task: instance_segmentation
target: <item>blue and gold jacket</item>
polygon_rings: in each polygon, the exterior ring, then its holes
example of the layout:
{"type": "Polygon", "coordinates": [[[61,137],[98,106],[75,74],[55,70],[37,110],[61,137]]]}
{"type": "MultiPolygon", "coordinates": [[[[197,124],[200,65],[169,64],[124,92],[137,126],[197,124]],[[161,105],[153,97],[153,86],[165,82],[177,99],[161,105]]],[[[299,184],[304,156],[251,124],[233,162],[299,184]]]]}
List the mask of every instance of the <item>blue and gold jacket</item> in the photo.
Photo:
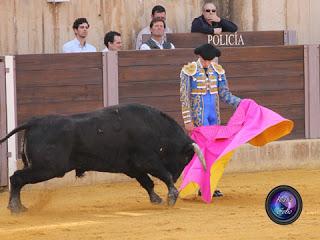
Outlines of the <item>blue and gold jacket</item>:
{"type": "MultiPolygon", "coordinates": [[[[198,100],[196,99],[201,99],[201,96],[208,94],[217,94],[216,103],[214,107],[213,111],[216,111],[218,118],[217,124],[220,124],[219,111],[219,98],[224,102],[231,105],[236,108],[241,100],[241,99],[233,95],[229,90],[227,80],[225,76],[225,71],[222,66],[214,62],[208,67],[207,71],[208,77],[205,73],[205,71],[200,62],[200,60],[190,63],[184,66],[181,71],[180,76],[181,81],[180,84],[180,99],[182,106],[182,114],[184,123],[194,122],[192,123],[199,123],[199,116],[203,113],[203,109],[197,105],[198,100]]],[[[198,126],[199,124],[195,124],[198,126]]]]}

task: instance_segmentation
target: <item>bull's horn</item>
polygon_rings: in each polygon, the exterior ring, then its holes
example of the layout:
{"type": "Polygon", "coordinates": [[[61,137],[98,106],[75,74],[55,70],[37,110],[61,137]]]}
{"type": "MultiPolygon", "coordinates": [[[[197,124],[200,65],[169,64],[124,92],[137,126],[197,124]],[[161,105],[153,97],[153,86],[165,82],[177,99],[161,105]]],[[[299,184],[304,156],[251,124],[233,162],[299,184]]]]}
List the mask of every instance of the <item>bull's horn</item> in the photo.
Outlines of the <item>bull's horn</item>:
{"type": "Polygon", "coordinates": [[[196,143],[192,143],[193,148],[199,159],[201,163],[204,170],[206,171],[206,162],[203,154],[200,148],[196,143]]]}

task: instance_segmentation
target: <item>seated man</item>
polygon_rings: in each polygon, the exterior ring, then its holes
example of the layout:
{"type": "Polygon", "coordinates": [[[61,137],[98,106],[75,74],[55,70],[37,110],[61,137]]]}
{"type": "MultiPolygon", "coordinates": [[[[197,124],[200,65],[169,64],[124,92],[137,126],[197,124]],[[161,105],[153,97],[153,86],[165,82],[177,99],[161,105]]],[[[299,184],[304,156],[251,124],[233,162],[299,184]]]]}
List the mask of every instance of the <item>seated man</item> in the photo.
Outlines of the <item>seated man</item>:
{"type": "MultiPolygon", "coordinates": [[[[164,21],[166,21],[166,11],[164,7],[159,5],[153,7],[151,17],[151,19],[160,18],[164,21]]],[[[141,45],[142,45],[143,41],[142,40],[142,36],[145,34],[151,34],[149,26],[147,26],[141,30],[138,35],[136,41],[136,50],[139,50],[141,45]]],[[[169,27],[165,27],[165,33],[172,33],[172,31],[169,27]]]]}
{"type": "Polygon", "coordinates": [[[63,45],[63,53],[69,53],[88,52],[96,52],[96,48],[92,45],[86,42],[86,39],[88,34],[89,24],[86,18],[79,18],[74,21],[73,26],[73,30],[76,38],[68,42],[63,45]]]}
{"type": "Polygon", "coordinates": [[[118,51],[121,50],[122,46],[121,34],[115,31],[111,31],[107,33],[106,32],[104,39],[104,43],[106,47],[102,52],[114,51],[118,51]]]}
{"type": "Polygon", "coordinates": [[[233,23],[232,22],[225,19],[219,17],[216,12],[217,10],[215,6],[212,2],[205,2],[203,6],[202,7],[202,15],[199,17],[194,19],[192,23],[191,32],[196,32],[208,34],[221,34],[221,32],[236,32],[237,30],[237,26],[233,23]]]}
{"type": "Polygon", "coordinates": [[[165,30],[165,23],[163,19],[157,18],[158,19],[153,19],[150,24],[150,26],[151,38],[143,44],[141,45],[140,50],[163,49],[173,49],[175,48],[173,44],[165,41],[164,28],[165,30]]]}

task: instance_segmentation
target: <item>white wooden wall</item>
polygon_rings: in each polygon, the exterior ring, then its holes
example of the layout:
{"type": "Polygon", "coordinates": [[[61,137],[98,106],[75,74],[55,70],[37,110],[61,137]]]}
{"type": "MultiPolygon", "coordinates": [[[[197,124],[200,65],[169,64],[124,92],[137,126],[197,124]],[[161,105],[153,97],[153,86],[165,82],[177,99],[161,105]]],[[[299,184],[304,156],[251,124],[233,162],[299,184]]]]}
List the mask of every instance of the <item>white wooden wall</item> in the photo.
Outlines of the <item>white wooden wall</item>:
{"type": "MultiPolygon", "coordinates": [[[[0,55],[35,53],[60,53],[63,43],[73,38],[72,23],[76,17],[87,17],[91,26],[88,41],[96,46],[98,50],[103,50],[103,38],[106,31],[115,30],[123,34],[124,49],[132,49],[138,31],[143,27],[149,24],[152,7],[157,4],[163,5],[167,10],[167,24],[176,32],[189,32],[193,18],[200,15],[203,0],[71,0],[65,3],[51,4],[44,0],[0,0],[0,15],[2,21],[0,25],[0,55]]],[[[298,44],[320,44],[320,29],[318,25],[318,15],[320,11],[320,0],[235,0],[230,2],[229,9],[219,12],[229,12],[232,20],[237,23],[240,31],[265,30],[297,30],[298,44]]],[[[215,0],[221,6],[225,6],[225,0],[215,0]]]]}

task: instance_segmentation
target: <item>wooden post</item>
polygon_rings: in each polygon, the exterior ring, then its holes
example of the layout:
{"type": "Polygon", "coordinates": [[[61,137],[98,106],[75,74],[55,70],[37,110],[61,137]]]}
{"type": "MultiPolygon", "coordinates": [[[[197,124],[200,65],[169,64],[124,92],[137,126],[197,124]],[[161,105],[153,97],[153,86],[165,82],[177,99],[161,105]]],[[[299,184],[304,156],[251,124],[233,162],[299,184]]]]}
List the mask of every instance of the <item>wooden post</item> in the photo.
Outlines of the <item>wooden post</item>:
{"type": "Polygon", "coordinates": [[[304,50],[304,61],[305,83],[305,134],[306,138],[320,138],[320,130],[319,126],[320,118],[320,82],[319,84],[320,76],[319,45],[305,45],[304,50]]]}
{"type": "Polygon", "coordinates": [[[284,45],[297,45],[297,40],[296,31],[292,30],[285,30],[284,33],[284,45]]]}
{"type": "Polygon", "coordinates": [[[103,60],[103,97],[104,107],[115,105],[119,103],[118,82],[118,53],[115,51],[108,51],[110,52],[105,52],[102,54],[103,60]]]}
{"type": "MultiPolygon", "coordinates": [[[[4,58],[0,58],[0,138],[4,137],[7,133],[6,104],[6,94],[5,71],[5,67],[4,58]]],[[[8,155],[7,142],[5,142],[0,145],[0,187],[7,186],[8,184],[8,161],[7,157],[8,155]]]]}
{"type": "MultiPolygon", "coordinates": [[[[16,93],[16,81],[15,64],[15,60],[14,56],[5,56],[6,78],[6,91],[7,113],[7,131],[9,132],[13,130],[17,126],[16,93]]],[[[17,161],[18,155],[17,146],[17,142],[18,136],[15,134],[9,138],[7,142],[8,144],[8,178],[17,170],[17,161]]]]}

